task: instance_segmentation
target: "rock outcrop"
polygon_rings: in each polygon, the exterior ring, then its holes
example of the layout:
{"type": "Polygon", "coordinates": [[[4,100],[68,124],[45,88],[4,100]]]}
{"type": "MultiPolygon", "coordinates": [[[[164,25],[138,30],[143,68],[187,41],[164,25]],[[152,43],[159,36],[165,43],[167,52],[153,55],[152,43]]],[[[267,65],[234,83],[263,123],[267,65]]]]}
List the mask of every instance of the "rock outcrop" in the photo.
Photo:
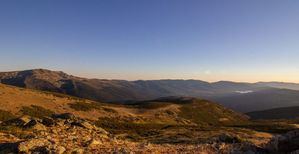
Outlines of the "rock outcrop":
{"type": "Polygon", "coordinates": [[[23,130],[34,131],[36,135],[32,138],[19,140],[13,144],[0,146],[0,153],[4,151],[11,151],[17,153],[63,153],[67,151],[78,153],[91,150],[90,148],[95,148],[99,145],[103,143],[103,140],[109,141],[109,133],[103,129],[96,126],[91,123],[91,122],[78,118],[71,114],[63,114],[59,115],[55,115],[52,117],[47,117],[40,119],[33,118],[26,116],[11,120],[3,124],[8,125],[17,126],[23,130]]]}
{"type": "Polygon", "coordinates": [[[285,134],[278,135],[274,136],[270,142],[268,143],[267,148],[269,151],[278,153],[285,152],[294,153],[298,153],[299,152],[295,152],[299,150],[299,130],[295,130],[288,132],[285,134]]]}

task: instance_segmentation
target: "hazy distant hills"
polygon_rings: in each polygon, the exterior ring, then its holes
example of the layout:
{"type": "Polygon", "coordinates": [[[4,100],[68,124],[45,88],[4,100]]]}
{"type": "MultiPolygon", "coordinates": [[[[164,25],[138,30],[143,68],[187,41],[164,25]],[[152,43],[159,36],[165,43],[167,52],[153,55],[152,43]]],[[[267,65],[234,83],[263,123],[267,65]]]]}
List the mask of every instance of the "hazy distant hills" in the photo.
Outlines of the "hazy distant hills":
{"type": "Polygon", "coordinates": [[[243,112],[247,112],[263,110],[282,107],[297,106],[299,105],[299,91],[292,90],[286,89],[280,89],[272,88],[270,89],[260,90],[255,92],[243,94],[239,94],[229,95],[221,97],[216,97],[212,98],[213,100],[218,102],[225,106],[238,111],[243,112]]]}
{"type": "Polygon", "coordinates": [[[286,89],[296,90],[299,90],[299,84],[295,83],[279,82],[259,82],[255,84],[258,86],[269,87],[277,88],[286,89]]]}
{"type": "Polygon", "coordinates": [[[31,70],[10,72],[4,72],[0,73],[0,82],[5,84],[34,89],[62,93],[83,98],[99,101],[112,102],[120,102],[130,100],[148,100],[163,97],[174,96],[197,97],[214,100],[225,106],[241,112],[247,112],[270,109],[280,107],[299,106],[299,91],[295,90],[299,88],[298,84],[273,82],[245,83],[223,81],[211,83],[198,80],[141,80],[135,81],[115,80],[93,79],[89,79],[77,77],[61,72],[42,69],[31,70]]]}
{"type": "Polygon", "coordinates": [[[299,118],[299,106],[294,106],[290,107],[287,107],[277,108],[266,110],[252,112],[246,113],[253,119],[292,119],[299,118]]]}

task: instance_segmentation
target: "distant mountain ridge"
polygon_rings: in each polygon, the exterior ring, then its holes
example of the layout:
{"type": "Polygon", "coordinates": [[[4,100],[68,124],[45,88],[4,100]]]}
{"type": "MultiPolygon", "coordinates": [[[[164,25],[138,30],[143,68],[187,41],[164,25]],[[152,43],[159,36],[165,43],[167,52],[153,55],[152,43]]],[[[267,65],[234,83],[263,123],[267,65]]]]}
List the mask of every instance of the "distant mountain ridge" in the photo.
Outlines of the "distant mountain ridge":
{"type": "Polygon", "coordinates": [[[0,83],[27,88],[47,91],[61,93],[97,101],[110,102],[126,102],[129,100],[137,101],[144,100],[150,100],[163,97],[175,96],[192,97],[197,97],[215,101],[225,106],[241,112],[247,112],[270,109],[276,107],[299,106],[299,91],[295,91],[298,85],[299,84],[272,82],[266,83],[268,82],[249,83],[224,81],[215,82],[211,83],[199,80],[141,80],[135,81],[117,80],[95,79],[90,79],[73,76],[60,71],[54,71],[43,69],[36,69],[32,70],[7,72],[0,73],[0,83]]]}
{"type": "Polygon", "coordinates": [[[284,107],[299,106],[299,91],[294,90],[286,89],[268,88],[270,89],[266,89],[244,94],[235,94],[223,96],[215,97],[211,98],[211,100],[218,102],[223,105],[227,107],[237,111],[246,113],[247,112],[257,111],[270,109],[284,107]]]}
{"type": "Polygon", "coordinates": [[[295,90],[299,90],[299,85],[298,83],[282,82],[257,82],[259,83],[254,83],[259,86],[264,86],[276,88],[288,89],[295,90]]]}
{"type": "Polygon", "coordinates": [[[218,95],[224,95],[228,93],[233,93],[236,91],[257,89],[257,87],[247,83],[239,83],[224,81],[209,83],[204,81],[196,80],[141,80],[135,81],[115,80],[93,79],[89,79],[77,77],[58,71],[53,71],[42,69],[31,70],[10,72],[4,72],[0,73],[0,83],[6,84],[34,89],[63,93],[79,97],[100,101],[109,101],[132,100],[140,100],[153,99],[161,97],[174,96],[183,96],[204,97],[218,95]]]}
{"type": "Polygon", "coordinates": [[[249,116],[253,119],[294,119],[299,118],[299,106],[290,106],[292,107],[287,107],[277,108],[266,110],[252,112],[246,113],[249,116]]]}

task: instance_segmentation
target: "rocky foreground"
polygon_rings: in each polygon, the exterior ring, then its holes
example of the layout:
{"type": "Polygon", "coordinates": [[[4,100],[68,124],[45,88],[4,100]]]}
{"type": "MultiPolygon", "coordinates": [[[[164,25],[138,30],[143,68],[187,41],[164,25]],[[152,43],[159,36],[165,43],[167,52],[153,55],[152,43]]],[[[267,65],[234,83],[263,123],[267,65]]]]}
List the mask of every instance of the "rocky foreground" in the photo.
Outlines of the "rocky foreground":
{"type": "MultiPolygon", "coordinates": [[[[298,136],[296,132],[292,132],[285,135],[281,135],[273,139],[269,144],[264,147],[258,147],[249,143],[243,143],[235,141],[231,137],[223,135],[218,138],[211,143],[207,144],[188,144],[152,144],[145,142],[134,142],[122,139],[118,139],[105,130],[94,125],[90,122],[82,119],[77,118],[71,114],[62,114],[51,117],[46,117],[39,119],[26,116],[4,122],[1,124],[2,130],[0,134],[0,153],[39,153],[44,154],[51,153],[55,154],[72,153],[76,153],[80,154],[87,153],[267,153],[273,150],[278,152],[283,149],[283,150],[290,145],[292,139],[296,139],[298,136]]],[[[296,151],[296,144],[292,144],[293,151],[296,151]]]]}

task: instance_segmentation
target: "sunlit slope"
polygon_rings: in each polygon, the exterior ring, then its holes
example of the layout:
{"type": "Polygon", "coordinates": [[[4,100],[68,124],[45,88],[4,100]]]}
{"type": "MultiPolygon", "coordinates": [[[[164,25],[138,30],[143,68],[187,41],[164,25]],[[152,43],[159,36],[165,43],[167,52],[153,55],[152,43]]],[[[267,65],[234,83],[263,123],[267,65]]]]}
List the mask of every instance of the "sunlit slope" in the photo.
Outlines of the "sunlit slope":
{"type": "Polygon", "coordinates": [[[205,100],[192,98],[182,97],[170,97],[166,98],[163,98],[151,101],[146,101],[137,103],[138,108],[151,109],[157,109],[169,106],[173,106],[173,110],[168,110],[166,111],[170,116],[173,115],[180,119],[185,119],[195,124],[200,125],[217,125],[237,123],[247,121],[248,117],[240,113],[233,111],[222,106],[218,104],[205,100]]]}
{"type": "Polygon", "coordinates": [[[101,103],[60,94],[21,88],[0,84],[0,110],[4,112],[9,112],[16,116],[26,114],[33,116],[40,116],[49,115],[53,113],[72,113],[80,117],[93,120],[97,120],[101,118],[117,119],[121,121],[128,121],[136,123],[155,123],[175,125],[217,125],[233,123],[247,120],[246,116],[225,108],[220,105],[204,100],[189,98],[165,98],[152,101],[139,102],[132,105],[122,105],[101,103]]]}
{"type": "MultiPolygon", "coordinates": [[[[26,89],[0,84],[0,110],[9,112],[17,116],[19,115],[23,115],[24,113],[33,112],[32,114],[44,114],[45,112],[50,113],[65,113],[67,112],[72,113],[82,118],[95,119],[100,116],[105,116],[110,114],[104,111],[103,108],[99,108],[96,110],[79,111],[72,107],[71,104],[75,104],[79,102],[83,102],[87,104],[95,104],[95,102],[70,96],[64,95],[57,93],[53,93],[38,91],[36,90],[26,89]]],[[[99,107],[102,106],[101,103],[97,103],[99,107]]]]}

